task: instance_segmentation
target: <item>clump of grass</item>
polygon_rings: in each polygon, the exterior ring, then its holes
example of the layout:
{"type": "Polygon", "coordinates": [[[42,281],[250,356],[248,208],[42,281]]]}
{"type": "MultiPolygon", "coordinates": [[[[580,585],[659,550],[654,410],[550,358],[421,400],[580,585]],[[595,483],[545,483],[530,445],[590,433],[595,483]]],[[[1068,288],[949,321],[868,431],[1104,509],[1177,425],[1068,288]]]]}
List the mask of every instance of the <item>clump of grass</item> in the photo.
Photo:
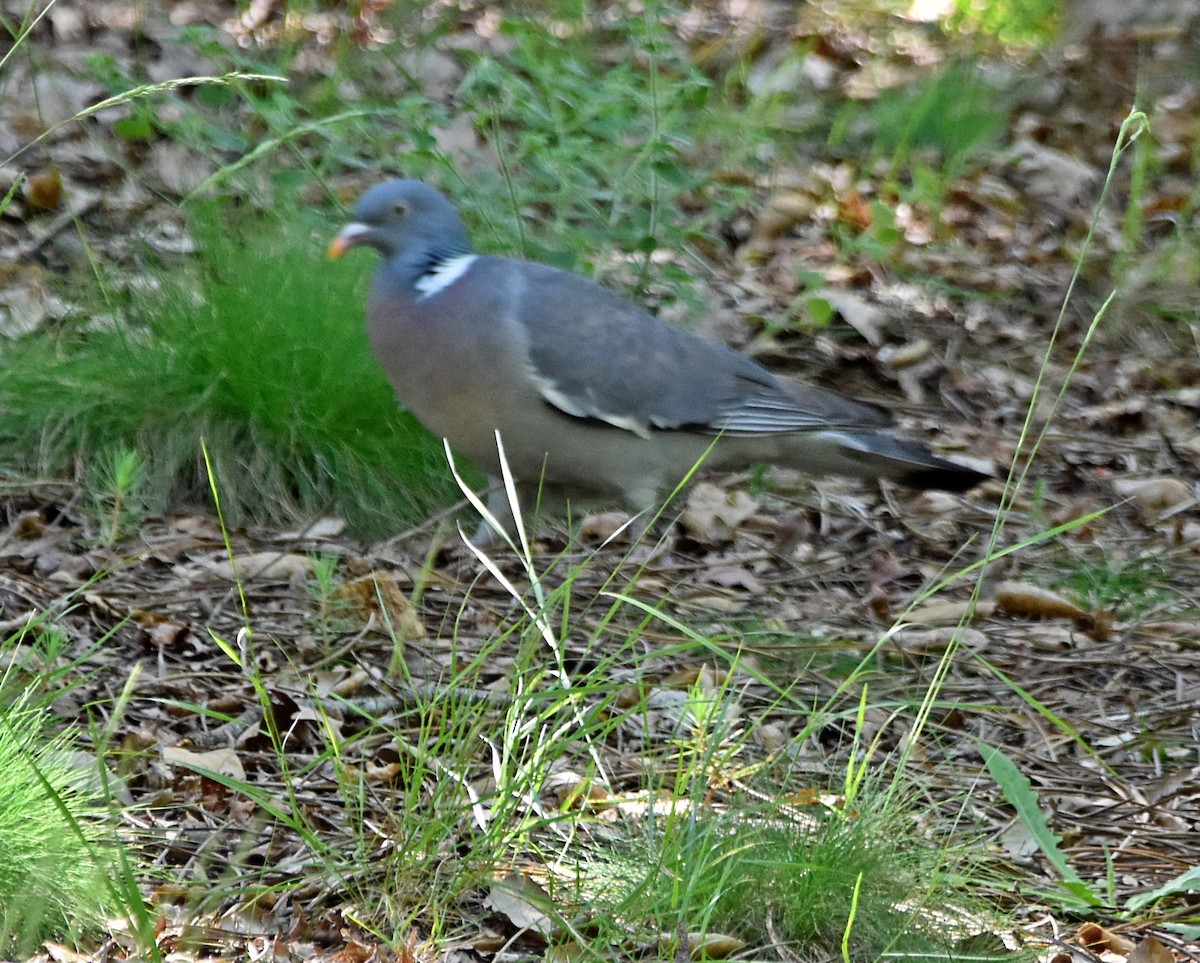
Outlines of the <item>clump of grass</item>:
{"type": "Polygon", "coordinates": [[[69,739],[64,734],[50,735],[47,714],[23,695],[0,710],[0,862],[0,953],[30,953],[39,942],[49,938],[76,940],[99,927],[118,910],[118,895],[108,881],[111,876],[112,829],[89,801],[85,774],[74,764],[69,739]]]}
{"type": "Polygon", "coordinates": [[[208,504],[209,488],[199,450],[203,439],[211,454],[227,514],[232,522],[295,522],[322,513],[340,515],[362,534],[393,532],[406,519],[415,519],[450,491],[438,447],[410,416],[402,414],[367,345],[363,322],[365,258],[358,271],[324,263],[323,240],[335,227],[294,210],[257,222],[211,203],[191,210],[191,227],[201,252],[194,265],[165,267],[154,290],[131,293],[120,323],[103,330],[80,327],[12,345],[0,379],[0,450],[7,463],[43,473],[62,474],[111,462],[114,451],[138,454],[138,496],[150,510],[181,503],[208,504]]]}
{"type": "Polygon", "coordinates": [[[887,92],[876,102],[871,114],[875,122],[877,152],[893,157],[893,170],[911,161],[912,151],[936,151],[947,178],[958,174],[968,157],[988,145],[1000,142],[1013,97],[973,61],[959,61],[949,65],[940,73],[908,88],[887,92]]]}
{"type": "Polygon", "coordinates": [[[983,934],[993,933],[999,921],[981,896],[971,893],[967,877],[976,872],[968,843],[959,838],[941,845],[922,836],[914,812],[893,794],[868,791],[853,808],[798,813],[786,807],[735,799],[727,810],[701,804],[646,823],[642,836],[593,846],[581,864],[578,886],[589,905],[598,906],[615,919],[635,922],[666,934],[683,927],[695,937],[718,934],[761,946],[781,942],[802,956],[875,960],[895,953],[914,960],[946,960],[970,944],[984,958],[1002,955],[997,941],[983,934]]]}
{"type": "Polygon", "coordinates": [[[1098,554],[1077,560],[1066,574],[1067,584],[1076,600],[1085,607],[1111,609],[1134,615],[1142,614],[1171,600],[1167,588],[1167,563],[1158,554],[1141,554],[1127,558],[1098,554]]]}

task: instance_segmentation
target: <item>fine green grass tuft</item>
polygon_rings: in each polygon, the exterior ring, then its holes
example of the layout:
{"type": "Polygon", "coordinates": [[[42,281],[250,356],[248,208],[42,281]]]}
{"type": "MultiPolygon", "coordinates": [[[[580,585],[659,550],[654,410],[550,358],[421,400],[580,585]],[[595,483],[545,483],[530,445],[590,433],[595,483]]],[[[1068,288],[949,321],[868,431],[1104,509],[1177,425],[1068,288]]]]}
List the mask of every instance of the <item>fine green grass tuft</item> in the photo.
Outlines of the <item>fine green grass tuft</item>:
{"type": "Polygon", "coordinates": [[[50,734],[47,715],[24,696],[0,707],[0,850],[0,953],[26,955],[47,938],[73,941],[101,927],[119,906],[116,891],[108,884],[113,868],[111,858],[112,832],[101,811],[89,803],[89,773],[79,766],[66,736],[50,734]]]}
{"type": "MultiPolygon", "coordinates": [[[[781,943],[801,955],[833,958],[847,950],[850,959],[879,959],[898,954],[913,960],[947,959],[991,924],[979,898],[968,895],[955,871],[965,864],[962,841],[943,849],[918,834],[912,814],[893,800],[853,811],[832,811],[820,818],[772,807],[770,811],[748,809],[743,801],[727,811],[698,806],[686,813],[648,822],[648,835],[611,848],[608,854],[584,862],[584,887],[599,887],[591,897],[619,918],[634,918],[670,933],[673,920],[683,919],[692,934],[723,934],[751,944],[781,943]]],[[[974,947],[984,960],[990,955],[982,945],[974,947]]]]}
{"type": "Polygon", "coordinates": [[[1089,609],[1107,609],[1119,612],[1126,616],[1143,614],[1157,606],[1171,602],[1168,573],[1169,560],[1157,554],[1146,553],[1126,558],[1113,554],[1096,554],[1078,560],[1063,573],[1063,581],[1079,604],[1089,609]]]}
{"type": "Polygon", "coordinates": [[[13,345],[0,376],[0,451],[8,464],[47,474],[68,474],[82,463],[90,477],[105,477],[137,453],[135,468],[117,489],[124,510],[208,503],[208,486],[199,452],[202,439],[209,446],[230,521],[297,522],[322,514],[340,515],[361,533],[392,533],[407,520],[414,520],[449,492],[441,452],[421,427],[401,411],[370,352],[363,325],[364,277],[371,264],[333,265],[324,260],[323,241],[336,226],[292,211],[259,222],[214,205],[193,208],[190,226],[202,253],[193,274],[168,265],[150,291],[134,288],[117,324],[98,330],[83,326],[13,345]]]}

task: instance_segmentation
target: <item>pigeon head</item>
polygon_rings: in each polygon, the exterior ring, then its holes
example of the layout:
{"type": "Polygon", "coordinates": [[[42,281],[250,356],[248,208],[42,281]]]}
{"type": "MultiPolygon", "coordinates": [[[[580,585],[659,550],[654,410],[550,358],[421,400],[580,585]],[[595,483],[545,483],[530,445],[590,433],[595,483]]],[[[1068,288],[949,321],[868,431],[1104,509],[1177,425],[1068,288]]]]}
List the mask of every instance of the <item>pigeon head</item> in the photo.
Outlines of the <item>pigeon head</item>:
{"type": "Polygon", "coordinates": [[[469,238],[456,210],[447,198],[435,189],[421,182],[412,180],[392,180],[373,187],[359,200],[353,220],[329,243],[329,257],[339,257],[353,246],[373,246],[385,259],[400,256],[419,258],[433,256],[443,258],[469,253],[471,249],[469,238]]]}

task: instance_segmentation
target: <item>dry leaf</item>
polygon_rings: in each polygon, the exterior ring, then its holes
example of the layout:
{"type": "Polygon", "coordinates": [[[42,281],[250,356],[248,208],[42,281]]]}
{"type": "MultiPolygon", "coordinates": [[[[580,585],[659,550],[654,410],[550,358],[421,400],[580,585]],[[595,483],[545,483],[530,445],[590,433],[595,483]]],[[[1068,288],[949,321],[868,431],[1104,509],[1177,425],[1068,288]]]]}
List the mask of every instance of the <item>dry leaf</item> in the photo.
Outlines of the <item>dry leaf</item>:
{"type": "Polygon", "coordinates": [[[377,952],[375,947],[360,942],[351,938],[331,956],[332,963],[364,963],[377,957],[377,952]]]}
{"type": "Polygon", "coordinates": [[[396,783],[398,779],[406,770],[406,766],[395,762],[379,765],[375,765],[368,762],[364,771],[364,777],[367,785],[390,785],[396,783]]]}
{"type": "Polygon", "coordinates": [[[578,943],[572,940],[567,941],[548,947],[542,958],[545,963],[570,963],[586,956],[590,957],[593,952],[589,949],[585,954],[585,949],[578,943]]]}
{"type": "Polygon", "coordinates": [[[151,144],[148,162],[144,169],[155,178],[160,186],[171,196],[184,197],[202,185],[216,170],[215,165],[207,158],[180,141],[164,139],[151,144]]]}
{"type": "Polygon", "coordinates": [[[1113,481],[1113,487],[1117,494],[1132,501],[1149,521],[1155,522],[1184,509],[1197,501],[1191,486],[1176,478],[1160,477],[1147,479],[1129,480],[1118,479],[1113,481]]]}
{"type": "Polygon", "coordinates": [[[330,594],[330,604],[337,607],[338,614],[354,614],[366,622],[374,615],[382,615],[384,623],[383,628],[402,641],[413,641],[425,638],[425,629],[419,614],[413,607],[407,594],[395,576],[387,572],[375,571],[343,584],[330,594]]]}
{"type": "Polygon", "coordinates": [[[995,591],[995,603],[998,611],[1012,616],[1036,618],[1081,620],[1088,618],[1088,613],[1077,605],[1064,597],[1050,590],[1018,582],[1005,581],[998,584],[995,591]]]}
{"type": "Polygon", "coordinates": [[[548,938],[553,928],[551,917],[539,907],[553,905],[548,893],[534,882],[522,876],[511,874],[494,881],[484,902],[485,907],[506,917],[519,929],[548,938]]]}
{"type": "Polygon", "coordinates": [[[1075,203],[1085,193],[1090,191],[1098,179],[1098,172],[1093,166],[1071,155],[1024,137],[1013,146],[1012,153],[1015,158],[1027,192],[1048,203],[1055,209],[1062,209],[1075,203]]]}
{"type": "Polygon", "coordinates": [[[628,512],[614,511],[588,514],[580,524],[578,533],[580,540],[586,544],[593,545],[606,543],[618,535],[636,531],[637,526],[631,523],[631,517],[628,512]]]}
{"type": "Polygon", "coordinates": [[[716,544],[731,540],[735,529],[758,509],[758,503],[742,490],[727,492],[710,482],[699,482],[689,493],[686,506],[681,519],[684,528],[695,540],[708,544],[716,544]]]}
{"type": "Polygon", "coordinates": [[[932,344],[926,338],[920,338],[901,345],[889,345],[882,348],[878,353],[878,360],[883,364],[895,369],[903,368],[914,364],[930,355],[932,344]]]}
{"type": "Polygon", "coordinates": [[[890,643],[909,653],[918,654],[941,654],[957,639],[958,643],[974,650],[981,650],[987,646],[988,638],[984,633],[972,628],[958,628],[957,620],[954,624],[933,628],[918,628],[914,625],[905,625],[891,635],[890,643]]]}
{"type": "Polygon", "coordinates": [[[836,312],[843,322],[850,326],[872,347],[878,347],[883,341],[882,330],[888,319],[887,313],[877,305],[859,294],[839,288],[822,288],[819,294],[836,312]]]}
{"type": "Polygon", "coordinates": [[[689,959],[728,959],[740,950],[745,949],[745,940],[740,940],[736,937],[729,937],[723,933],[688,933],[688,939],[689,959]]]}
{"type": "Polygon", "coordinates": [[[1135,946],[1134,942],[1095,923],[1089,922],[1080,926],[1077,932],[1077,938],[1083,946],[1094,952],[1106,951],[1122,955],[1127,955],[1132,952],[1135,946]]]}
{"type": "Polygon", "coordinates": [[[162,759],[169,764],[182,766],[189,769],[208,771],[244,782],[246,774],[239,757],[232,749],[224,748],[198,753],[174,746],[165,746],[162,751],[162,759]]]}
{"type": "Polygon", "coordinates": [[[62,201],[63,187],[61,173],[57,167],[51,167],[45,170],[30,175],[25,187],[26,198],[31,209],[35,211],[52,211],[58,209],[62,201]]]}
{"type": "Polygon", "coordinates": [[[765,244],[789,230],[795,225],[809,219],[815,206],[815,199],[806,193],[793,191],[775,195],[769,199],[759,215],[752,229],[752,240],[759,244],[765,244]]]}
{"type": "Polygon", "coordinates": [[[346,524],[345,520],[338,517],[329,516],[318,519],[298,529],[281,533],[279,537],[283,539],[313,539],[334,538],[345,532],[346,524]]]}
{"type": "Polygon", "coordinates": [[[232,563],[227,556],[203,562],[209,569],[221,578],[246,582],[257,579],[278,579],[293,581],[308,576],[312,568],[312,558],[306,554],[265,551],[236,556],[232,563]]]}
{"type": "Polygon", "coordinates": [[[686,599],[689,605],[697,608],[730,614],[734,614],[744,611],[748,604],[746,599],[714,594],[697,594],[686,599]]]}
{"type": "Polygon", "coordinates": [[[50,959],[58,963],[89,963],[96,958],[94,954],[80,954],[60,944],[46,941],[43,945],[50,959]]]}
{"type": "Polygon", "coordinates": [[[1171,951],[1152,935],[1149,935],[1134,947],[1127,957],[1127,963],[1175,963],[1175,959],[1171,951]]]}
{"type": "Polygon", "coordinates": [[[916,608],[905,614],[902,619],[906,624],[943,625],[958,625],[966,619],[973,620],[990,616],[996,607],[993,602],[981,601],[973,607],[969,601],[934,603],[916,608]]]}
{"type": "Polygon", "coordinates": [[[753,572],[746,565],[733,562],[721,564],[715,564],[704,570],[699,577],[699,581],[719,586],[723,588],[730,588],[739,589],[758,596],[766,592],[766,588],[753,572]]]}

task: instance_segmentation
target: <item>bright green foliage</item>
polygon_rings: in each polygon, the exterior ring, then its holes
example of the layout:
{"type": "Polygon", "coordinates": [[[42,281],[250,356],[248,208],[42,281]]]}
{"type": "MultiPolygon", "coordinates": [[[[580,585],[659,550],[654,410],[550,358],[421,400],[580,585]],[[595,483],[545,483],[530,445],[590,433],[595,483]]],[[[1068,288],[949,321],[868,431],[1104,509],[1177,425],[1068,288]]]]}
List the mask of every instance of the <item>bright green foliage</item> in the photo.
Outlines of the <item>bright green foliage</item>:
{"type": "Polygon", "coordinates": [[[88,799],[87,774],[76,766],[67,738],[49,734],[45,714],[22,698],[13,704],[0,707],[0,953],[9,956],[14,950],[24,956],[45,938],[74,939],[101,925],[113,913],[118,901],[109,884],[112,830],[88,799]]]}
{"type": "Polygon", "coordinates": [[[1059,11],[1059,0],[955,0],[955,13],[949,18],[949,26],[965,33],[990,34],[1004,44],[1015,46],[1025,46],[1048,43],[1058,27],[1059,11]]]}
{"type": "Polygon", "coordinates": [[[139,452],[136,489],[121,490],[122,510],[164,508],[171,502],[209,503],[209,486],[199,454],[201,439],[209,444],[226,513],[236,524],[251,520],[302,521],[320,513],[339,514],[363,532],[393,532],[439,499],[437,478],[446,477],[439,448],[398,406],[366,343],[363,317],[365,258],[359,268],[326,263],[322,246],[333,225],[312,225],[296,212],[261,223],[237,220],[219,206],[197,208],[191,223],[202,252],[196,277],[184,277],[176,266],[163,271],[160,292],[131,294],[123,322],[99,331],[75,330],[52,341],[44,336],[9,348],[10,363],[0,369],[0,450],[7,462],[51,474],[69,474],[78,460],[104,476],[116,452],[139,452]]]}

